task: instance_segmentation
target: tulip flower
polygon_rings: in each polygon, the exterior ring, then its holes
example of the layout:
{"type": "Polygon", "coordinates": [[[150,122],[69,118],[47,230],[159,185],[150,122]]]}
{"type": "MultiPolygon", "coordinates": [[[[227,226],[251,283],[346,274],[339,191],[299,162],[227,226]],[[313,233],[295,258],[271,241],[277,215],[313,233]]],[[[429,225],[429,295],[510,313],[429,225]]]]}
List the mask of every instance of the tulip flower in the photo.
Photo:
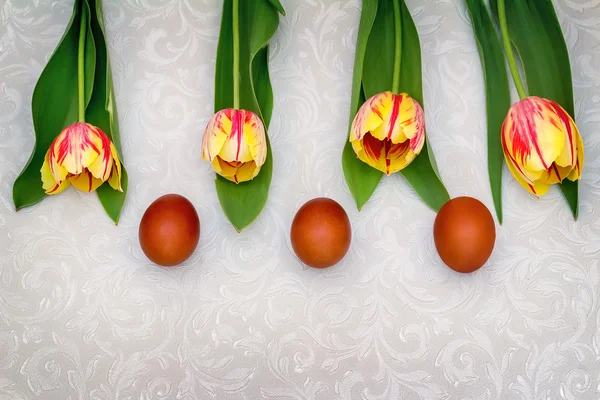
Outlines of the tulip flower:
{"type": "Polygon", "coordinates": [[[539,197],[545,194],[551,185],[561,182],[566,178],[572,181],[580,180],[584,159],[584,148],[581,136],[575,123],[571,117],[560,105],[553,101],[535,96],[531,96],[523,99],[513,105],[510,109],[502,127],[502,145],[505,157],[510,171],[520,184],[531,193],[539,197]]]}
{"type": "Polygon", "coordinates": [[[266,159],[267,151],[267,145],[264,125],[258,115],[246,110],[229,108],[217,112],[208,123],[203,136],[202,149],[202,156],[203,160],[211,162],[213,168],[216,173],[233,182],[238,183],[251,180],[257,176],[266,159]]]}
{"type": "Polygon", "coordinates": [[[409,165],[420,152],[425,142],[424,113],[420,104],[415,100],[405,93],[397,94],[389,91],[372,96],[360,108],[353,122],[349,139],[356,154],[360,160],[388,175],[399,171],[409,165]]]}
{"type": "Polygon", "coordinates": [[[121,181],[121,164],[115,147],[107,135],[100,129],[88,123],[79,122],[65,128],[54,140],[47,151],[41,171],[43,189],[50,195],[57,194],[72,185],[78,190],[89,192],[96,190],[102,184],[107,181],[112,188],[122,192],[121,181]]]}

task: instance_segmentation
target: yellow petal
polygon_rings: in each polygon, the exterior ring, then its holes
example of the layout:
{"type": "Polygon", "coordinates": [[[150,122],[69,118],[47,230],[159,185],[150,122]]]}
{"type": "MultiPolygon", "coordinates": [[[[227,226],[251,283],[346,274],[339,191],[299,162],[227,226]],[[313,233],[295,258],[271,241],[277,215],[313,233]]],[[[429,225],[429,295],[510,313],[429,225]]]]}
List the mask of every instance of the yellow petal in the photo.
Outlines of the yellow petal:
{"type": "Polygon", "coordinates": [[[47,152],[42,168],[41,169],[42,187],[48,195],[54,195],[59,193],[63,191],[71,185],[68,180],[56,182],[49,165],[48,156],[47,152]]]}
{"type": "Polygon", "coordinates": [[[212,163],[213,168],[217,174],[233,182],[238,183],[251,180],[258,175],[260,168],[253,160],[246,163],[238,162],[229,162],[224,160],[217,156],[212,163]]]}
{"type": "Polygon", "coordinates": [[[506,143],[506,149],[515,163],[530,171],[547,171],[563,150],[565,143],[565,134],[561,120],[556,113],[553,104],[547,100],[537,97],[528,97],[516,103],[511,107],[502,127],[502,136],[506,143]]]}
{"type": "Polygon", "coordinates": [[[405,93],[397,95],[392,95],[392,105],[389,112],[386,115],[384,122],[377,128],[371,132],[374,137],[380,140],[389,139],[393,144],[401,143],[409,139],[418,138],[415,144],[415,149],[424,136],[424,113],[422,108],[418,102],[405,93]]]}
{"type": "Polygon", "coordinates": [[[121,180],[120,169],[115,165],[114,164],[109,177],[107,181],[110,186],[115,190],[122,192],[123,192],[123,190],[121,184],[121,180]]]}
{"type": "MultiPolygon", "coordinates": [[[[385,120],[392,109],[393,97],[392,92],[388,91],[373,96],[366,101],[360,108],[355,117],[352,124],[349,140],[352,142],[357,140],[361,140],[364,135],[369,132],[373,133],[385,120]]],[[[378,131],[378,135],[382,136],[378,139],[382,140],[386,137],[383,133],[378,131]]]]}
{"type": "Polygon", "coordinates": [[[66,169],[57,162],[57,158],[53,150],[53,145],[51,145],[47,153],[46,157],[47,157],[50,170],[56,182],[61,182],[66,180],[68,173],[66,169]]]}
{"type": "Polygon", "coordinates": [[[48,157],[48,152],[47,152],[41,169],[41,173],[42,185],[43,189],[47,191],[49,189],[54,187],[57,183],[54,177],[50,168],[48,157]]]}
{"type": "Polygon", "coordinates": [[[203,135],[202,152],[202,158],[206,161],[213,161],[220,151],[230,135],[232,126],[231,113],[234,109],[226,109],[218,112],[212,117],[207,126],[203,135]]]}
{"type": "Polygon", "coordinates": [[[562,125],[562,128],[565,134],[565,139],[563,149],[555,161],[560,167],[574,167],[577,161],[577,138],[580,137],[578,129],[570,115],[559,105],[555,102],[549,101],[549,103],[554,109],[562,125]]]}
{"type": "Polygon", "coordinates": [[[90,165],[87,169],[95,178],[105,181],[109,178],[112,170],[113,162],[113,158],[111,152],[112,143],[111,142],[108,148],[102,148],[102,151],[96,159],[90,165]]]}
{"type": "Polygon", "coordinates": [[[237,170],[233,180],[237,183],[251,180],[258,175],[260,170],[260,166],[259,168],[254,161],[250,161],[241,165],[237,170]]]}
{"type": "Polygon", "coordinates": [[[244,140],[247,145],[251,155],[251,158],[255,163],[259,170],[266,160],[267,152],[267,145],[264,125],[259,116],[249,111],[244,111],[244,140]]]}
{"type": "Polygon", "coordinates": [[[406,94],[403,94],[403,99],[400,111],[400,118],[405,136],[410,139],[415,139],[415,146],[411,145],[411,148],[415,149],[423,144],[425,134],[424,111],[420,104],[414,99],[406,94]]]}
{"type": "Polygon", "coordinates": [[[58,194],[62,192],[70,186],[70,184],[69,180],[65,180],[59,184],[57,184],[53,187],[46,190],[46,194],[50,195],[54,195],[58,194]]]}
{"type": "Polygon", "coordinates": [[[525,174],[523,169],[515,163],[509,155],[505,153],[505,159],[507,163],[509,170],[519,184],[532,194],[538,197],[538,198],[544,195],[549,190],[549,185],[540,180],[532,180],[525,174]]]}
{"type": "Polygon", "coordinates": [[[548,171],[548,172],[542,175],[539,180],[548,184],[554,184],[562,182],[567,176],[569,176],[573,168],[570,166],[564,167],[560,166],[554,163],[548,171]]]}
{"type": "Polygon", "coordinates": [[[109,146],[110,141],[104,132],[97,128],[87,123],[75,123],[62,131],[56,138],[51,146],[52,154],[50,158],[51,167],[54,173],[53,163],[62,166],[72,175],[77,175],[94,162],[105,146],[109,146]]]}
{"type": "Polygon", "coordinates": [[[584,145],[579,131],[577,131],[576,136],[576,142],[577,160],[575,166],[567,178],[572,181],[580,180],[581,176],[581,172],[583,168],[584,164],[584,145]]]}
{"type": "Polygon", "coordinates": [[[109,185],[114,189],[123,192],[121,183],[122,167],[116,148],[112,142],[110,146],[113,163],[110,175],[108,181],[109,185]]]}
{"type": "Polygon", "coordinates": [[[394,144],[389,140],[379,140],[368,133],[364,136],[362,141],[354,141],[352,144],[354,150],[360,160],[388,175],[397,172],[407,166],[414,158],[414,152],[412,157],[411,155],[409,140],[403,143],[394,144]]]}
{"type": "Polygon", "coordinates": [[[246,110],[227,109],[227,115],[231,120],[231,130],[226,140],[218,154],[223,160],[231,162],[247,162],[255,160],[262,165],[266,157],[266,138],[263,124],[259,117],[255,114],[246,110]]]}
{"type": "Polygon", "coordinates": [[[230,180],[234,181],[233,177],[234,177],[240,163],[234,162],[228,162],[223,160],[218,156],[213,159],[212,164],[213,168],[215,172],[224,177],[230,180]]]}
{"type": "Polygon", "coordinates": [[[85,170],[80,174],[69,178],[72,185],[77,189],[84,192],[91,192],[97,189],[101,184],[102,186],[103,181],[94,177],[89,171],[85,170]]]}

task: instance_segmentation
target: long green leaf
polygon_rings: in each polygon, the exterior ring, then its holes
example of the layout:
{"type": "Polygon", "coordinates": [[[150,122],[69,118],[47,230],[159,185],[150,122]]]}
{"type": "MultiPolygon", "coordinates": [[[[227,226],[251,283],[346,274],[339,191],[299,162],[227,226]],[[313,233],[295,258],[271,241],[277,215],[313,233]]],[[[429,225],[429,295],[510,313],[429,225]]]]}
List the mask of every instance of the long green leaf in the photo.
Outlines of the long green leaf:
{"type": "MultiPolygon", "coordinates": [[[[357,41],[353,74],[352,95],[350,113],[350,126],[359,109],[366,100],[362,87],[363,72],[368,41],[377,14],[378,0],[363,0],[361,16],[357,41]]],[[[359,210],[364,206],[371,196],[381,180],[383,173],[369,166],[358,159],[355,154],[349,141],[346,141],[342,156],[342,162],[345,178],[359,210]]]]}
{"type": "MultiPolygon", "coordinates": [[[[508,25],[511,40],[517,50],[524,69],[527,85],[528,94],[552,100],[559,104],[575,119],[572,78],[568,50],[561,27],[551,0],[505,0],[508,25]]],[[[561,190],[567,201],[575,218],[578,216],[578,183],[565,180],[560,186],[561,190]]],[[[497,17],[497,0],[490,0],[491,7],[497,17]]]]}
{"type": "MultiPolygon", "coordinates": [[[[112,76],[105,36],[101,0],[89,0],[91,11],[91,26],[96,45],[96,71],[93,91],[91,100],[86,109],[86,120],[92,124],[101,128],[111,139],[115,145],[120,158],[123,161],[120,139],[112,76]]],[[[97,194],[102,205],[107,213],[115,223],[118,223],[119,217],[126,198],[128,183],[128,175],[122,161],[122,170],[121,184],[123,192],[114,190],[110,185],[104,184],[97,189],[97,194]]]]}
{"type": "MultiPolygon", "coordinates": [[[[451,198],[442,182],[437,169],[437,165],[428,137],[426,143],[421,153],[415,160],[404,169],[400,171],[404,177],[423,201],[433,210],[437,212],[451,198]]],[[[421,54],[419,37],[412,17],[403,0],[402,1],[402,64],[400,84],[400,91],[407,93],[421,104],[424,104],[422,85],[421,54]]]]}
{"type": "MultiPolygon", "coordinates": [[[[269,124],[273,106],[273,97],[268,68],[268,42],[275,32],[279,23],[278,13],[284,10],[277,0],[240,1],[239,13],[240,33],[240,107],[260,115],[267,128],[269,124]]],[[[218,197],[225,214],[238,232],[252,223],[259,215],[267,202],[269,187],[271,182],[273,165],[271,148],[267,137],[268,149],[267,158],[258,176],[251,181],[236,184],[216,175],[216,188],[218,197]]],[[[215,82],[215,111],[233,107],[233,19],[232,0],[224,0],[220,34],[217,52],[215,82]]]]}
{"type": "Polygon", "coordinates": [[[85,71],[86,102],[89,103],[92,93],[96,60],[94,41],[90,25],[90,12],[87,3],[82,0],[77,0],[74,4],[73,13],[64,34],[39,78],[33,93],[32,106],[32,114],[36,139],[32,153],[26,165],[14,184],[13,189],[13,200],[17,210],[34,204],[43,199],[46,195],[42,187],[41,176],[40,172],[46,152],[57,135],[65,128],[78,120],[78,102],[77,69],[78,49],[81,15],[81,5],[87,7],[86,20],[87,28],[86,32],[85,71]]]}
{"type": "MultiPolygon", "coordinates": [[[[368,12],[375,13],[375,19],[371,22],[372,14],[367,14],[366,21],[370,23],[367,38],[362,55],[363,68],[361,72],[363,93],[362,101],[355,110],[353,116],[367,98],[382,92],[392,90],[393,82],[396,34],[394,24],[393,1],[379,0],[377,5],[363,2],[363,19],[366,5],[368,12]]],[[[421,104],[423,103],[421,64],[421,54],[418,34],[411,16],[403,0],[393,0],[400,2],[401,10],[402,47],[399,91],[407,93],[421,104]]],[[[426,145],[419,156],[408,166],[401,173],[424,202],[436,212],[451,198],[438,175],[434,156],[427,139],[426,145]]],[[[346,144],[343,160],[345,161],[344,170],[352,193],[360,209],[373,193],[383,174],[357,159],[350,145],[346,144]],[[354,169],[347,168],[350,164],[354,169]]],[[[363,39],[367,34],[361,31],[362,25],[359,29],[359,39],[363,39]]],[[[356,79],[352,84],[357,85],[356,79]]]]}
{"type": "Polygon", "coordinates": [[[501,130],[503,122],[511,105],[509,84],[504,54],[500,40],[486,6],[482,0],[466,0],[471,18],[474,33],[481,60],[485,82],[486,104],[488,139],[488,171],[494,204],[498,220],[501,225],[503,220],[502,207],[502,172],[504,159],[501,141],[501,130]]]}

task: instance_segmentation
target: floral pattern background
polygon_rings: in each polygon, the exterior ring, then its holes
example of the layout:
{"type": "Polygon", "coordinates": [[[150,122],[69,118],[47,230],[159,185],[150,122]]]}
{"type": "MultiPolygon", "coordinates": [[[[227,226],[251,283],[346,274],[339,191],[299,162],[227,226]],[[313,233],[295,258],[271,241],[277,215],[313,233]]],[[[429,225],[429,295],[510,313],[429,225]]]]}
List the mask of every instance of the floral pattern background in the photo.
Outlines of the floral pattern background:
{"type": "MultiPolygon", "coordinates": [[[[72,0],[0,0],[0,399],[240,399],[599,399],[600,387],[600,0],[554,0],[571,55],[578,123],[586,146],[586,165],[581,186],[581,211],[576,223],[556,187],[542,200],[533,199],[505,173],[505,223],[499,227],[495,251],[487,265],[472,275],[458,275],[444,266],[435,251],[432,236],[433,215],[398,175],[385,179],[362,213],[356,211],[341,171],[341,152],[347,132],[354,51],[361,0],[282,0],[287,12],[272,43],[271,66],[276,105],[270,130],[276,167],[267,208],[254,225],[239,234],[227,223],[216,198],[210,166],[200,160],[201,134],[212,113],[214,65],[221,9],[219,0],[105,0],[105,14],[130,190],[119,227],[113,226],[95,197],[72,190],[16,214],[12,202],[12,184],[27,160],[34,143],[30,104],[34,85],[63,32],[71,12],[72,0]],[[201,242],[194,256],[180,268],[164,269],[152,265],[140,251],[136,228],[145,209],[156,197],[169,192],[184,194],[196,205],[202,224],[201,242]],[[330,196],[346,207],[353,224],[353,246],[341,264],[322,272],[306,268],[293,256],[288,233],[295,211],[306,201],[317,196],[330,196]]],[[[493,210],[486,169],[485,106],[482,71],[465,4],[462,0],[406,0],[421,34],[428,134],[451,196],[468,195],[479,198],[493,210]]]]}

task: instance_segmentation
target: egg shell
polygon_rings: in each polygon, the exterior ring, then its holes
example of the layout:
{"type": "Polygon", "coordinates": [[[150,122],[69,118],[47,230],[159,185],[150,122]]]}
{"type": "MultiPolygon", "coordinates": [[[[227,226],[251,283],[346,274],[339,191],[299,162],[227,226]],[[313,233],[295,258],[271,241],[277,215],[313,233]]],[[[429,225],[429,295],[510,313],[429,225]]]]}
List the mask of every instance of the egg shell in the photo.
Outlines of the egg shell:
{"type": "Polygon", "coordinates": [[[335,200],[321,197],[310,200],[299,209],[292,223],[290,235],[293,249],[300,260],[307,265],[314,268],[326,268],[332,266],[340,261],[348,251],[351,241],[351,224],[345,211],[335,200]]]}
{"type": "Polygon", "coordinates": [[[457,197],[446,203],[440,210],[435,219],[433,236],[436,248],[441,258],[447,266],[458,272],[467,273],[476,271],[486,263],[492,253],[495,244],[496,234],[494,220],[488,208],[478,200],[471,197],[457,197]]]}
{"type": "Polygon", "coordinates": [[[139,242],[144,253],[151,261],[161,266],[175,266],[185,261],[192,255],[198,244],[200,235],[200,223],[198,215],[192,203],[183,196],[176,194],[167,194],[155,200],[144,213],[139,226],[139,242]]]}

